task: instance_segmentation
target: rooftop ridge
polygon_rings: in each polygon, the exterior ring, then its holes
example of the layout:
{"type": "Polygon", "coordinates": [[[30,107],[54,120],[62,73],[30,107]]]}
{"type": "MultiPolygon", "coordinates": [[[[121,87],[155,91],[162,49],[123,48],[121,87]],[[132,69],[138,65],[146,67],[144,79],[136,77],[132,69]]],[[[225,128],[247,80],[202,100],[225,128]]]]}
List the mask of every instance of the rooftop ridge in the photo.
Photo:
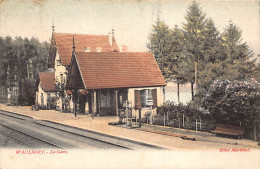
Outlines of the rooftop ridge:
{"type": "Polygon", "coordinates": [[[75,35],[73,36],[77,35],[81,35],[94,36],[108,36],[110,35],[100,34],[87,34],[73,33],[56,33],[55,31],[54,36],[55,34],[58,35],[71,35],[71,36],[75,35]]]}
{"type": "Polygon", "coordinates": [[[101,54],[99,55],[104,54],[114,54],[114,55],[118,54],[122,55],[129,54],[153,54],[150,52],[75,52],[79,54],[85,53],[83,54],[95,54],[93,53],[97,54],[101,54]]]}

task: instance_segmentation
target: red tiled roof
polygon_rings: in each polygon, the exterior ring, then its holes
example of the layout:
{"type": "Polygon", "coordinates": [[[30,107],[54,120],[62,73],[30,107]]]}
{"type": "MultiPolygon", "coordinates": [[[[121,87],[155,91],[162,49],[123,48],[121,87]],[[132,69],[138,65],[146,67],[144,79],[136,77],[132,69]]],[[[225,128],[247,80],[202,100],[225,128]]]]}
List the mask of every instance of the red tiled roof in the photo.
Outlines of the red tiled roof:
{"type": "Polygon", "coordinates": [[[41,86],[42,87],[44,91],[55,91],[55,73],[53,72],[40,72],[39,75],[41,86]]]}
{"type": "Polygon", "coordinates": [[[112,88],[135,87],[161,86],[167,85],[166,84],[159,68],[155,59],[151,53],[132,53],[127,52],[123,53],[114,53],[110,52],[104,53],[76,53],[76,57],[79,67],[84,83],[86,89],[93,89],[112,88]]]}
{"type": "Polygon", "coordinates": [[[115,51],[115,50],[119,52],[119,49],[117,45],[116,41],[114,37],[112,39],[112,45],[113,43],[112,47],[109,42],[109,35],[95,35],[75,34],[55,33],[54,32],[54,37],[59,53],[63,65],[70,65],[71,58],[72,54],[73,40],[73,35],[76,48],[75,49],[76,52],[83,52],[85,51],[85,47],[90,47],[90,52],[96,52],[97,48],[101,48],[103,53],[104,52],[111,52],[115,51]]]}

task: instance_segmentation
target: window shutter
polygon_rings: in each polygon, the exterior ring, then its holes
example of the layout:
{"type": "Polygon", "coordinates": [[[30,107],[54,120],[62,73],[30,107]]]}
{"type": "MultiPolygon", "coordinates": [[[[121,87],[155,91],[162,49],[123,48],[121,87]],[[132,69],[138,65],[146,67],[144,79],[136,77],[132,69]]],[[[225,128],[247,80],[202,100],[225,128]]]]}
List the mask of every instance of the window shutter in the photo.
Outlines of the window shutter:
{"type": "Polygon", "coordinates": [[[138,90],[136,90],[134,91],[135,95],[135,109],[137,109],[141,108],[140,94],[140,91],[138,90]]]}
{"type": "Polygon", "coordinates": [[[157,107],[157,89],[153,89],[152,92],[153,104],[153,108],[157,107]]]}

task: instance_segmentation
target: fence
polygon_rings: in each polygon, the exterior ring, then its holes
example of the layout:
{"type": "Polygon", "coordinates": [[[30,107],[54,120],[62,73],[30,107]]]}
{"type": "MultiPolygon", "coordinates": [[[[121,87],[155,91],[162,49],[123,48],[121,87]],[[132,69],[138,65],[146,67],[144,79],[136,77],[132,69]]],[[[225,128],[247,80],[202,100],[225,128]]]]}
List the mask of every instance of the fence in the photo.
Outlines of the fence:
{"type": "Polygon", "coordinates": [[[193,119],[185,120],[185,116],[183,120],[183,118],[178,118],[170,119],[170,120],[165,117],[154,117],[154,119],[153,124],[158,125],[173,127],[178,128],[182,128],[191,130],[206,131],[212,131],[214,130],[216,125],[215,122],[211,121],[207,121],[203,119],[199,118],[200,119],[193,119]]]}

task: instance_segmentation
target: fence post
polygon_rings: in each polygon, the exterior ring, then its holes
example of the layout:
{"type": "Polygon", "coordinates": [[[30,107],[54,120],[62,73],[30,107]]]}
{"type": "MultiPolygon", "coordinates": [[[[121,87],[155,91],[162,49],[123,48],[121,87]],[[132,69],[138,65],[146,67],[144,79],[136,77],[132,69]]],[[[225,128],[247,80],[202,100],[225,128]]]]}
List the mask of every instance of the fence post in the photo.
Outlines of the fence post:
{"type": "Polygon", "coordinates": [[[197,118],[196,120],[196,134],[197,132],[197,118]]]}
{"type": "Polygon", "coordinates": [[[164,114],[164,128],[165,126],[165,112],[164,114]]]}
{"type": "Polygon", "coordinates": [[[169,114],[167,110],[167,118],[166,116],[167,120],[167,125],[169,125],[169,120],[168,122],[169,118],[168,120],[168,114],[169,114]]]}
{"type": "Polygon", "coordinates": [[[153,110],[151,105],[149,109],[150,109],[150,114],[151,112],[150,117],[150,123],[152,126],[153,122],[153,110]]]}
{"type": "Polygon", "coordinates": [[[200,131],[202,127],[201,120],[201,116],[200,118],[200,131]]]}
{"type": "Polygon", "coordinates": [[[180,117],[178,117],[179,127],[180,129],[180,117]]]}
{"type": "Polygon", "coordinates": [[[140,107],[138,111],[139,113],[139,127],[141,127],[141,109],[140,107]]]}
{"type": "Polygon", "coordinates": [[[185,117],[183,112],[183,129],[185,125],[184,122],[185,124],[185,118],[184,120],[185,117]]]}
{"type": "Polygon", "coordinates": [[[126,122],[126,128],[128,125],[128,110],[127,105],[128,107],[127,103],[127,99],[125,104],[126,108],[125,110],[126,122]]]}
{"type": "Polygon", "coordinates": [[[135,122],[137,125],[137,119],[136,110],[135,113],[135,122]]]}

